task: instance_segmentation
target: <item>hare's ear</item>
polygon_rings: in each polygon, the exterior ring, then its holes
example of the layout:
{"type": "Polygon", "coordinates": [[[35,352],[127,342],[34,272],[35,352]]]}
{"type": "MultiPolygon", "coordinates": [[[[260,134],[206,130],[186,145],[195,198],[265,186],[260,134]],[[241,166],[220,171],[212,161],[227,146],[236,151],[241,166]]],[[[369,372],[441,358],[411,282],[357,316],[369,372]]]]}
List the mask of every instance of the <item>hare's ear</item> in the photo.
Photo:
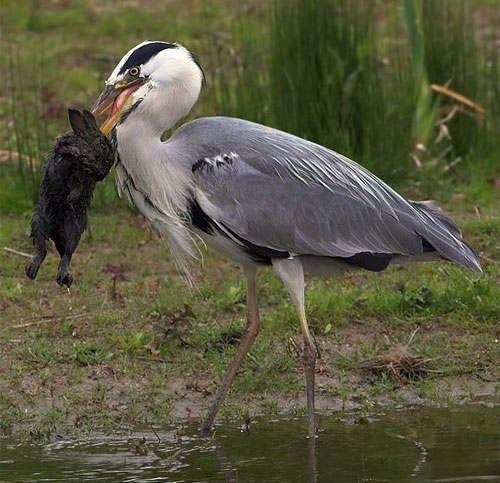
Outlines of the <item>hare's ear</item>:
{"type": "Polygon", "coordinates": [[[95,130],[99,130],[97,123],[95,118],[91,112],[87,110],[83,110],[83,116],[86,122],[90,129],[95,130]]]}
{"type": "Polygon", "coordinates": [[[68,109],[68,115],[70,124],[75,134],[79,136],[84,136],[87,130],[86,119],[85,121],[84,117],[81,112],[75,109],[68,109]]]}

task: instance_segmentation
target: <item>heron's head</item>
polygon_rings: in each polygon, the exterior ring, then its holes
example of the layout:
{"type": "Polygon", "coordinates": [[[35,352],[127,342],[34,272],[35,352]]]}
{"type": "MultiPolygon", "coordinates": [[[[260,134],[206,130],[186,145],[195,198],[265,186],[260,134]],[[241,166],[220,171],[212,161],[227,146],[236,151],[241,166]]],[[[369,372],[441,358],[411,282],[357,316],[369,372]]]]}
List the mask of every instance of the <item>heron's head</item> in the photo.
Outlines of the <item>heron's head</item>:
{"type": "Polygon", "coordinates": [[[148,122],[160,131],[164,131],[176,121],[187,114],[198,98],[202,85],[203,71],[195,56],[180,44],[157,41],[146,41],[136,46],[125,54],[106,81],[106,86],[93,106],[92,111],[95,115],[101,115],[110,110],[109,114],[100,129],[107,135],[117,124],[128,122],[129,117],[148,122]],[[134,117],[129,115],[134,111],[134,117]]]}

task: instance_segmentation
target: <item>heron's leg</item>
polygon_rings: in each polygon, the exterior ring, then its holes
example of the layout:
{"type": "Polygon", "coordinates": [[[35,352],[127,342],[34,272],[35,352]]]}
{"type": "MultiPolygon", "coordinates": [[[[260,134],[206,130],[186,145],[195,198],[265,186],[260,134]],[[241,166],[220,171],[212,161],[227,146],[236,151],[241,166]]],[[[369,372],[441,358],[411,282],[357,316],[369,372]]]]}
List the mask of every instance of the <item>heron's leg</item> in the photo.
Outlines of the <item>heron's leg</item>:
{"type": "Polygon", "coordinates": [[[272,259],[274,269],[287,288],[296,307],[301,326],[304,343],[303,361],[306,379],[306,389],[308,412],[308,434],[310,438],[315,438],[314,403],[314,387],[316,352],[316,348],[309,330],[305,312],[304,293],[304,278],[302,265],[299,259],[272,259]]]}
{"type": "Polygon", "coordinates": [[[247,324],[237,352],[230,365],[223,380],[216,393],[215,398],[209,411],[206,416],[201,428],[202,433],[208,433],[212,426],[218,410],[241,363],[243,359],[253,344],[259,330],[260,325],[256,293],[256,267],[255,266],[244,267],[244,271],[247,278],[247,324]]]}

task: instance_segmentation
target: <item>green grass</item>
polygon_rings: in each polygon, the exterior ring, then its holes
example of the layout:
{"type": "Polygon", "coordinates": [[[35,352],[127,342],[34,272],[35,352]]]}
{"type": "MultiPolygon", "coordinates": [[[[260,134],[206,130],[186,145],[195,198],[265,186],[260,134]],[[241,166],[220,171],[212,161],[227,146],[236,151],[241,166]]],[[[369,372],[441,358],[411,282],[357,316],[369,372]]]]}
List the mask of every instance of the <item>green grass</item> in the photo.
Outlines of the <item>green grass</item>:
{"type": "MultiPolygon", "coordinates": [[[[336,408],[343,405],[368,408],[379,402],[394,404],[420,402],[458,402],[472,399],[486,379],[498,379],[499,353],[498,347],[500,231],[498,190],[491,181],[497,173],[499,104],[498,59],[492,50],[488,19],[481,35],[472,36],[469,11],[451,8],[460,1],[424,2],[425,8],[409,22],[415,27],[421,22],[426,82],[445,83],[449,72],[453,88],[488,107],[484,123],[457,116],[450,124],[452,152],[433,165],[443,146],[431,148],[419,171],[409,156],[414,147],[414,128],[419,97],[414,75],[418,65],[411,63],[410,48],[398,10],[399,2],[306,1],[243,2],[231,10],[223,0],[149,3],[138,10],[129,3],[83,2],[34,4],[7,0],[0,5],[0,60],[9,73],[0,101],[0,149],[22,159],[0,164],[0,433],[25,431],[30,439],[48,439],[67,432],[107,430],[201,414],[236,349],[218,344],[221,334],[245,326],[245,285],[234,264],[210,253],[198,271],[196,288],[188,289],[172,264],[168,250],[136,212],[117,200],[111,175],[96,191],[89,226],[72,264],[75,283],[69,292],[55,285],[57,257],[50,252],[35,283],[23,277],[24,258],[2,250],[5,246],[30,253],[29,222],[39,179],[40,162],[55,136],[67,128],[65,108],[90,106],[116,61],[135,43],[148,39],[178,40],[199,54],[207,74],[207,87],[190,117],[218,114],[234,115],[281,127],[351,155],[404,190],[411,199],[435,199],[458,217],[467,240],[482,253],[484,273],[479,276],[445,263],[392,268],[380,275],[360,271],[331,281],[308,280],[307,317],[323,356],[318,366],[318,394],[336,408]],[[400,386],[388,376],[367,377],[359,363],[406,342],[418,327],[409,350],[431,360],[437,375],[400,386]],[[124,279],[112,284],[111,271],[123,264],[124,279]],[[459,154],[463,161],[445,173],[442,168],[459,154]],[[463,397],[449,391],[464,386],[463,397]]],[[[275,275],[264,269],[258,280],[263,330],[232,387],[222,415],[242,417],[246,412],[300,412],[304,407],[299,328],[293,305],[275,275]]],[[[474,1],[474,8],[492,8],[491,19],[498,9],[474,1]]]]}
{"type": "MultiPolygon", "coordinates": [[[[24,258],[1,251],[0,311],[0,386],[4,394],[0,402],[0,430],[5,434],[22,430],[29,439],[45,439],[75,431],[110,430],[148,422],[160,423],[189,415],[196,417],[208,406],[217,384],[234,354],[234,347],[219,345],[220,334],[242,328],[245,323],[244,281],[234,265],[212,253],[206,254],[204,265],[198,268],[196,288],[189,289],[175,270],[164,244],[148,231],[141,217],[125,209],[109,213],[91,212],[92,239],[85,237],[73,260],[74,284],[69,292],[55,285],[57,256],[50,252],[35,283],[23,277],[24,258]],[[109,265],[126,264],[125,278],[112,285],[109,265]]],[[[454,403],[470,400],[487,380],[498,378],[499,357],[497,325],[500,318],[500,293],[498,273],[500,221],[486,209],[481,219],[468,215],[461,222],[467,239],[483,254],[484,274],[473,274],[445,262],[391,268],[381,275],[361,271],[327,281],[308,279],[307,308],[310,325],[322,355],[318,365],[318,393],[332,407],[371,407],[377,404],[407,404],[426,400],[429,404],[454,403]],[[409,348],[414,354],[431,359],[434,375],[402,385],[383,375],[367,377],[360,362],[381,355],[395,345],[406,343],[414,330],[418,329],[409,348]]],[[[233,417],[249,412],[302,411],[304,385],[300,352],[301,340],[295,309],[279,280],[268,270],[262,270],[257,284],[263,329],[231,388],[222,416],[233,417]]],[[[24,219],[3,215],[0,245],[30,251],[24,219]]]]}

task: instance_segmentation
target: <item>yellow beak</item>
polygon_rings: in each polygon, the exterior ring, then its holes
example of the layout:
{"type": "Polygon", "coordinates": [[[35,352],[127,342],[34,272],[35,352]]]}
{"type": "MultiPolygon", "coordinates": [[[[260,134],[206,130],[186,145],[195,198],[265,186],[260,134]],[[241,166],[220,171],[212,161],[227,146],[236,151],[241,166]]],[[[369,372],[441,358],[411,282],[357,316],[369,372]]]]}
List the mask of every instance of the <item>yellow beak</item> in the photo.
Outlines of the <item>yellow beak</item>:
{"type": "Polygon", "coordinates": [[[103,114],[111,108],[110,113],[99,129],[107,136],[119,121],[120,117],[124,110],[132,104],[132,99],[131,94],[143,84],[144,79],[141,79],[125,85],[120,82],[114,85],[107,85],[103,91],[102,91],[91,110],[92,114],[99,116],[103,114]]]}

